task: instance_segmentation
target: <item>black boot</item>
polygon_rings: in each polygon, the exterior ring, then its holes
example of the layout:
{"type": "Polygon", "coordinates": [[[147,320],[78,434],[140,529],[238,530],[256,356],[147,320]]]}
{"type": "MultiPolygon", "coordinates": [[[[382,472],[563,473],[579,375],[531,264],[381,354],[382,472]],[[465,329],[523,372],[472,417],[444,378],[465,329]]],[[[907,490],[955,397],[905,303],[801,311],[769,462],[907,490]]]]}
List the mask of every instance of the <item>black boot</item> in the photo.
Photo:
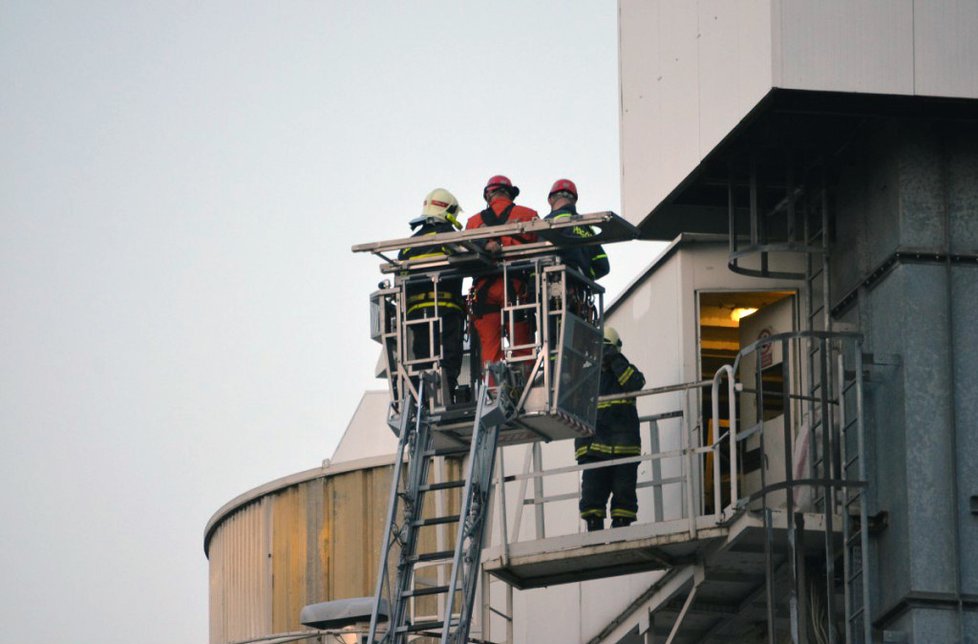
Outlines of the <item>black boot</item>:
{"type": "Polygon", "coordinates": [[[622,527],[626,527],[630,525],[634,522],[634,519],[618,517],[614,517],[612,520],[611,527],[614,528],[622,527]]]}
{"type": "Polygon", "coordinates": [[[599,517],[588,517],[585,519],[588,532],[602,530],[604,529],[604,519],[599,517]]]}

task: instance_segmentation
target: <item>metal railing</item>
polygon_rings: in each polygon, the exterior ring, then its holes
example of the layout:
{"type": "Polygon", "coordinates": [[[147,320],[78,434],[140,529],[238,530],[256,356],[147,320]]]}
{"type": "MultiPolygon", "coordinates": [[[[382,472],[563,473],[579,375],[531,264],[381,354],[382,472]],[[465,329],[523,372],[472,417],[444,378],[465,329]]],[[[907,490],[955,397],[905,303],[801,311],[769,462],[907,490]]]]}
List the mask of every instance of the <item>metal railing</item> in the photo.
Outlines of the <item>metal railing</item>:
{"type": "MultiPolygon", "coordinates": [[[[712,517],[714,523],[721,523],[730,515],[731,507],[721,507],[718,502],[712,503],[712,511],[706,512],[705,500],[700,493],[704,467],[708,460],[713,473],[713,499],[721,499],[721,461],[719,455],[728,435],[725,431],[705,446],[700,439],[701,426],[696,416],[690,412],[696,392],[712,385],[710,380],[655,388],[624,394],[615,394],[606,398],[638,398],[671,396],[672,400],[660,406],[664,410],[639,416],[642,432],[649,449],[640,455],[543,469],[539,443],[525,447],[521,472],[506,474],[504,460],[500,458],[500,470],[497,475],[496,500],[500,507],[499,544],[506,553],[509,544],[521,541],[525,512],[531,508],[536,520],[533,538],[537,539],[549,536],[542,509],[547,504],[577,501],[580,495],[579,489],[548,494],[543,492],[546,479],[614,465],[636,463],[648,465],[649,476],[642,478],[636,486],[638,490],[648,489],[652,492],[647,499],[652,520],[644,523],[682,522],[693,539],[702,523],[699,518],[712,517]],[[512,485],[518,486],[512,517],[506,509],[510,500],[504,492],[512,485]]],[[[576,525],[568,534],[579,532],[580,526],[576,525]]],[[[576,517],[576,509],[567,513],[576,517]]],[[[568,454],[573,452],[568,444],[568,454]]]]}
{"type": "MultiPolygon", "coordinates": [[[[424,272],[396,276],[371,295],[371,337],[384,347],[383,360],[394,409],[409,397],[417,398],[422,373],[434,374],[432,381],[442,384],[426,396],[431,411],[442,410],[453,404],[445,384],[445,347],[441,340],[448,316],[461,316],[469,321],[467,298],[459,301],[449,297],[450,306],[443,304],[444,284],[468,278],[501,280],[503,287],[503,304],[499,308],[500,339],[505,361],[520,379],[519,386],[539,380],[548,394],[548,407],[557,407],[563,385],[554,375],[561,372],[560,360],[566,356],[565,347],[576,349],[566,343],[564,329],[576,323],[592,328],[600,344],[604,288],[573,268],[562,264],[558,256],[547,255],[533,258],[500,259],[496,264],[476,270],[470,267],[464,271],[444,266],[424,272]],[[431,304],[418,315],[409,314],[411,292],[419,288],[426,289],[431,304]],[[529,330],[524,339],[517,329],[521,323],[529,330]],[[427,342],[414,342],[417,337],[425,338],[427,342]]],[[[480,353],[477,333],[466,323],[467,335],[471,341],[462,348],[460,359],[463,365],[457,384],[471,391],[482,376],[484,357],[480,353]]],[[[575,385],[594,378],[578,379],[575,385]]],[[[592,424],[594,419],[584,419],[586,424],[592,424]]]]}
{"type": "MultiPolygon", "coordinates": [[[[579,500],[579,472],[616,464],[645,463],[637,488],[651,491],[640,499],[640,524],[659,525],[643,534],[687,533],[693,541],[704,528],[727,524],[746,512],[764,520],[765,569],[769,632],[789,627],[794,637],[810,618],[829,624],[836,622],[835,605],[845,605],[845,622],[848,641],[868,641],[870,625],[865,565],[868,544],[862,396],[862,336],[843,332],[804,331],[768,336],[742,349],[732,364],[721,367],[711,380],[643,390],[625,396],[651,400],[655,412],[641,415],[644,449],[640,455],[592,463],[565,465],[545,469],[539,444],[527,446],[520,472],[508,473],[501,457],[496,479],[497,521],[493,531],[503,561],[509,561],[511,544],[578,533],[584,530],[574,507],[558,513],[562,520],[545,525],[543,508],[579,500]],[[816,590],[803,589],[805,557],[814,554],[812,541],[806,554],[798,539],[809,515],[808,527],[823,532],[821,557],[826,567],[825,579],[833,580],[836,560],[843,562],[845,582],[843,602],[836,602],[834,583],[825,582],[822,615],[806,614],[799,603],[816,590]],[[815,391],[806,380],[807,359],[826,363],[815,366],[823,375],[822,386],[815,391]],[[775,606],[785,601],[791,619],[787,627],[775,620],[775,606]],[[697,412],[707,394],[710,399],[710,417],[705,424],[697,412]],[[536,522],[533,531],[525,528],[525,513],[531,508],[536,522]],[[784,514],[775,538],[774,514],[784,514]],[[806,350],[811,342],[822,344],[819,353],[806,350]],[[557,481],[546,494],[544,481],[557,481]],[[725,379],[727,401],[721,400],[725,379]],[[573,487],[566,478],[576,477],[573,487]]],[[[573,451],[568,445],[565,461],[573,451]]]]}

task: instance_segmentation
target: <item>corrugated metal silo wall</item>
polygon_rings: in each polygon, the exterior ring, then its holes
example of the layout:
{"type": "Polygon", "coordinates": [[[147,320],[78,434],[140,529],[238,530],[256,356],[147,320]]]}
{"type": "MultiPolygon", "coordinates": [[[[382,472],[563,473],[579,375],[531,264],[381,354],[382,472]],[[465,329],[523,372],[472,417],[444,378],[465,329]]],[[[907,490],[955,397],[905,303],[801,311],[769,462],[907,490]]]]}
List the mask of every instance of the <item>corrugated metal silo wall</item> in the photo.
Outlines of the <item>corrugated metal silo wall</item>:
{"type": "Polygon", "coordinates": [[[319,477],[272,492],[230,513],[214,529],[208,548],[210,571],[210,644],[223,644],[278,633],[300,630],[299,611],[307,604],[335,599],[372,595],[390,483],[391,465],[351,471],[327,477],[319,477]]]}

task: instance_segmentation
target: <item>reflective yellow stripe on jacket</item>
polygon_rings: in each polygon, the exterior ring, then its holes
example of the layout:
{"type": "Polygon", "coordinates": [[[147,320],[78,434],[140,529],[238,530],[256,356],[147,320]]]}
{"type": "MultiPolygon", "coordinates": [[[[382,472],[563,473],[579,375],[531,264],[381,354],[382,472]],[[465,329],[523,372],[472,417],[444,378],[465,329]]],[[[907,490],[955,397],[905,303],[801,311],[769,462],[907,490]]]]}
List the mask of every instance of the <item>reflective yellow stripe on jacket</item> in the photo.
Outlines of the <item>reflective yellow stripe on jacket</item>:
{"type": "Polygon", "coordinates": [[[407,312],[409,313],[424,308],[431,308],[437,306],[441,308],[453,310],[462,311],[463,309],[461,305],[451,301],[455,298],[451,292],[438,292],[436,302],[436,293],[432,291],[430,292],[420,293],[409,296],[407,300],[409,305],[407,312]]]}
{"type": "Polygon", "coordinates": [[[624,387],[627,382],[635,372],[635,369],[630,366],[617,378],[619,384],[624,387]]]}
{"type": "Polygon", "coordinates": [[[630,398],[626,399],[620,399],[605,401],[599,401],[597,405],[597,409],[606,409],[616,405],[630,405],[634,406],[635,402],[634,398],[630,398]]]}
{"type": "MultiPolygon", "coordinates": [[[[449,255],[448,249],[442,246],[440,250],[433,250],[429,252],[413,256],[407,257],[407,259],[412,260],[422,259],[434,257],[440,257],[449,255]]],[[[409,255],[412,248],[408,247],[400,251],[404,255],[409,255]]],[[[425,234],[422,236],[429,236],[437,234],[436,230],[425,234]]]]}
{"type": "Polygon", "coordinates": [[[641,447],[637,445],[611,445],[595,442],[579,447],[575,452],[575,458],[578,459],[590,453],[597,454],[609,457],[617,457],[636,456],[641,454],[641,447]]]}

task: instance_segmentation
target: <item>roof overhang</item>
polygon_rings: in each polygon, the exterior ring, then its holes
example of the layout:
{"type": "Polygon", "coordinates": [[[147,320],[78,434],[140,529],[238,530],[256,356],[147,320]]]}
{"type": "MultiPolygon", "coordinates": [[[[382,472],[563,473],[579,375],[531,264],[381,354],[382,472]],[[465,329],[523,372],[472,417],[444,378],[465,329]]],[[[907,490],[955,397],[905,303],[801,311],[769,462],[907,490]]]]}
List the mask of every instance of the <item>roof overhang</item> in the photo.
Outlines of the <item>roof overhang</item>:
{"type": "Polygon", "coordinates": [[[827,159],[840,156],[871,122],[889,119],[916,119],[977,121],[978,100],[954,98],[870,94],[776,89],[770,91],[703,159],[672,191],[640,221],[641,239],[670,241],[682,233],[704,233],[727,234],[729,224],[728,185],[747,182],[746,169],[753,162],[760,185],[783,190],[785,170],[790,158],[798,176],[827,159]]]}

